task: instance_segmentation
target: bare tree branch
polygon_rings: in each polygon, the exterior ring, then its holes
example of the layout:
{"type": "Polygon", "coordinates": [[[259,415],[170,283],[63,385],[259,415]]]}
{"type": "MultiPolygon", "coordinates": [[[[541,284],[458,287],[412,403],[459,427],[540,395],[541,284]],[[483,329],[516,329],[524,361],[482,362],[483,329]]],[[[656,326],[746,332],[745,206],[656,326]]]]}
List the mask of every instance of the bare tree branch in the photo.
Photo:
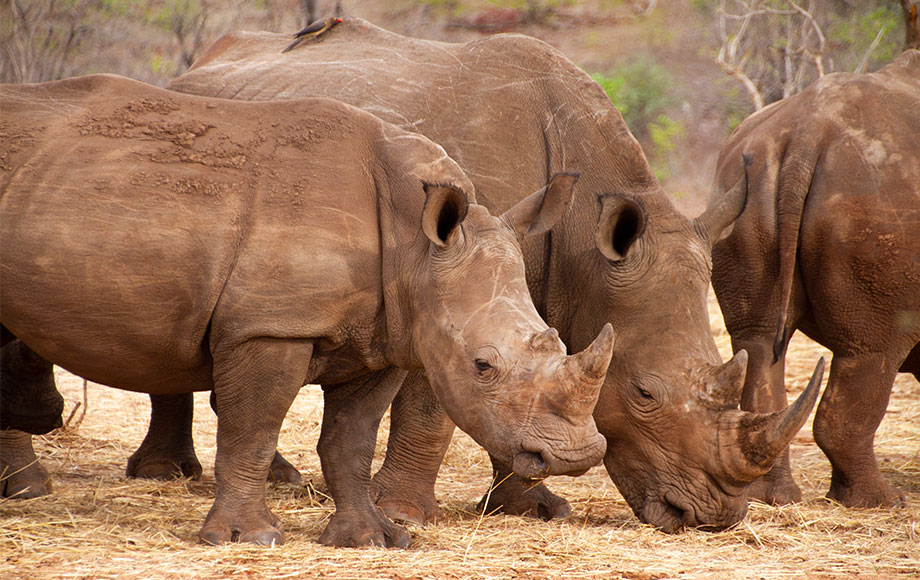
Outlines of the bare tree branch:
{"type": "Polygon", "coordinates": [[[871,53],[875,50],[887,31],[887,27],[883,25],[865,53],[859,64],[854,70],[855,73],[861,73],[865,71],[871,53]]]}

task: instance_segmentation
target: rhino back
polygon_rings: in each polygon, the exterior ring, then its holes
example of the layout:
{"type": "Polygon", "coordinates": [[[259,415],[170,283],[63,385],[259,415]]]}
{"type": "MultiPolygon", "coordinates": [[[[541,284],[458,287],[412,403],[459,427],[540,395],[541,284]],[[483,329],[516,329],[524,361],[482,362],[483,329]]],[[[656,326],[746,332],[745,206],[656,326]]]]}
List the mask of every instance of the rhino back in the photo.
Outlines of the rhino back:
{"type": "Polygon", "coordinates": [[[549,175],[562,170],[579,170],[583,176],[578,189],[624,190],[653,181],[641,150],[620,116],[596,83],[555,49],[539,40],[515,34],[496,35],[464,44],[441,43],[396,35],[359,19],[349,19],[322,41],[281,54],[290,39],[281,34],[237,32],[220,39],[188,72],[172,82],[169,88],[189,93],[250,100],[326,96],[357,106],[402,128],[422,134],[441,145],[466,172],[477,187],[478,201],[501,213],[525,195],[544,185],[549,175]]]}
{"type": "Polygon", "coordinates": [[[58,83],[2,88],[4,113],[2,163],[3,323],[44,356],[90,379],[146,392],[210,387],[208,333],[259,333],[327,337],[334,343],[355,326],[370,325],[379,312],[380,260],[374,161],[384,129],[374,117],[327,100],[266,104],[223,102],[181,95],[113,77],[91,77],[58,83]],[[212,326],[212,314],[220,302],[223,326],[212,326]]]}

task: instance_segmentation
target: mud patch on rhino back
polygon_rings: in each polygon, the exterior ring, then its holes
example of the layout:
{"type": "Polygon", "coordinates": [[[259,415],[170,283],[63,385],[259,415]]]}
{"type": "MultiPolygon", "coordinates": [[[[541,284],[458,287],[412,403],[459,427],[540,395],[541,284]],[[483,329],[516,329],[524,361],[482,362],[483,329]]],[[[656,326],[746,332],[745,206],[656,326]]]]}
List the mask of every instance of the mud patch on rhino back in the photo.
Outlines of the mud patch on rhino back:
{"type": "Polygon", "coordinates": [[[166,99],[141,98],[118,108],[106,115],[98,115],[91,112],[87,117],[76,122],[75,127],[81,136],[98,136],[116,139],[127,139],[162,143],[161,147],[148,153],[149,160],[158,163],[194,163],[212,167],[226,167],[241,168],[247,163],[246,146],[236,143],[224,132],[217,130],[216,125],[196,119],[192,110],[181,108],[176,102],[166,99]]]}
{"type": "Polygon", "coordinates": [[[0,170],[7,171],[12,171],[16,164],[14,160],[18,152],[23,151],[27,153],[36,147],[36,140],[33,134],[40,134],[45,130],[45,126],[39,126],[31,130],[16,129],[6,123],[0,123],[0,170]]]}

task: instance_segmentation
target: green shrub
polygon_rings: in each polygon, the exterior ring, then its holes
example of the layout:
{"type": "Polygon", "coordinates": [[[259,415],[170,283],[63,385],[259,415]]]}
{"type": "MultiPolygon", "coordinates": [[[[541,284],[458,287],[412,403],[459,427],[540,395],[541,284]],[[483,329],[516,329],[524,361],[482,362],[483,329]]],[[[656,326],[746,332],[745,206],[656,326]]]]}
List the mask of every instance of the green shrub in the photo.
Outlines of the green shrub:
{"type": "Polygon", "coordinates": [[[650,154],[650,162],[658,179],[664,179],[671,176],[670,155],[675,147],[676,141],[684,137],[684,127],[683,123],[664,114],[660,114],[657,118],[648,125],[649,135],[653,149],[650,154]]]}
{"type": "Polygon", "coordinates": [[[621,114],[632,132],[642,144],[648,158],[659,178],[670,176],[670,170],[667,157],[673,151],[676,141],[684,135],[684,124],[665,114],[666,108],[677,103],[678,99],[673,89],[673,82],[667,70],[647,56],[639,56],[615,67],[607,74],[595,73],[590,75],[602,88],[621,114]]]}
{"type": "Polygon", "coordinates": [[[600,84],[634,133],[647,135],[647,126],[656,119],[663,109],[675,103],[676,99],[672,92],[673,82],[667,70],[646,56],[640,56],[616,67],[607,74],[594,73],[591,77],[600,84]]]}

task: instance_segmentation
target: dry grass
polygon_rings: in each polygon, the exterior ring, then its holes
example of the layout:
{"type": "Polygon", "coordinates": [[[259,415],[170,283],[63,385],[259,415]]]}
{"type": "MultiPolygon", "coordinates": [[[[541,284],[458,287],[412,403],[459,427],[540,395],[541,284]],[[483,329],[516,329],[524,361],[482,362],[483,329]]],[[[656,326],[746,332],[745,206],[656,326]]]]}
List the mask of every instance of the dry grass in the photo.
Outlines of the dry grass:
{"type": "MultiPolygon", "coordinates": [[[[268,486],[269,504],[286,524],[286,545],[270,549],[240,545],[207,548],[196,543],[198,530],[212,502],[215,420],[203,395],[197,398],[195,437],[206,474],[202,481],[155,482],[128,480],[123,476],[125,461],[144,436],[149,412],[146,396],[89,385],[89,410],[81,426],[36,439],[36,449],[55,480],[55,494],[32,500],[0,500],[0,578],[284,578],[391,579],[554,578],[811,578],[920,576],[920,383],[904,374],[897,381],[887,415],[877,435],[876,448],[885,477],[908,493],[907,509],[846,509],[822,499],[829,483],[829,464],[813,442],[808,426],[792,445],[793,462],[806,499],[802,504],[777,508],[755,503],[743,523],[723,533],[689,532],[671,537],[639,523],[600,467],[579,478],[554,478],[549,486],[572,501],[574,515],[568,521],[548,523],[504,516],[481,518],[472,511],[489,478],[488,456],[464,434],[456,435],[437,485],[444,520],[437,525],[411,529],[416,543],[411,550],[331,549],[315,543],[333,508],[311,487],[268,486]]],[[[281,448],[307,478],[321,479],[315,448],[321,414],[320,390],[307,387],[298,398],[283,430],[281,448]]],[[[792,343],[787,378],[791,395],[803,388],[817,356],[827,351],[799,336],[792,343]]],[[[81,380],[62,372],[58,377],[70,409],[83,397],[81,380]]],[[[713,312],[713,327],[724,355],[730,349],[717,312],[713,312]]]]}

